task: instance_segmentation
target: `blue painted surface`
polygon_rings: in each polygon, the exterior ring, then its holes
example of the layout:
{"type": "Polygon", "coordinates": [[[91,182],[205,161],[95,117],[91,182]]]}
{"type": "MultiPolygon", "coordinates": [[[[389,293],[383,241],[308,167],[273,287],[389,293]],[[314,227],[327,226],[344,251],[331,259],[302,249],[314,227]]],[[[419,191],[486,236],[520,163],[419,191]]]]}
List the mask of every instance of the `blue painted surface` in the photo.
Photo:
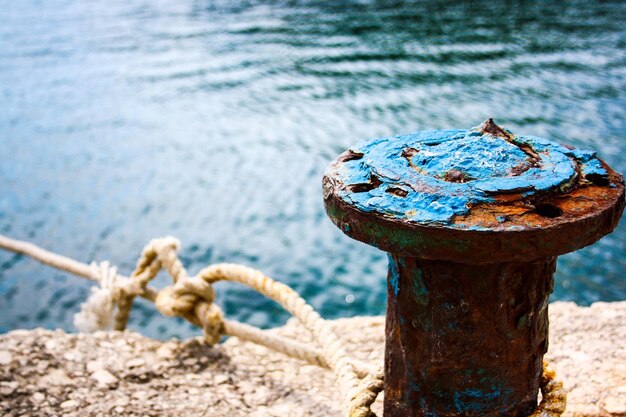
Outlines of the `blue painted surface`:
{"type": "Polygon", "coordinates": [[[396,264],[390,254],[388,254],[389,264],[389,281],[391,286],[393,290],[394,296],[397,297],[399,293],[399,280],[400,278],[398,269],[396,264]]]}
{"type": "Polygon", "coordinates": [[[454,393],[454,404],[456,409],[459,413],[468,412],[472,412],[472,413],[492,411],[492,405],[493,401],[501,397],[503,392],[494,386],[489,390],[469,389],[454,393]]]}
{"type": "Polygon", "coordinates": [[[461,229],[464,225],[450,223],[454,216],[467,214],[471,205],[496,201],[496,196],[504,194],[518,194],[520,198],[548,192],[565,192],[577,177],[579,168],[583,175],[593,174],[605,178],[609,178],[593,151],[576,149],[571,150],[561,145],[536,136],[516,136],[510,141],[471,129],[461,130],[422,131],[408,134],[371,140],[350,148],[354,153],[363,156],[342,163],[336,170],[337,178],[347,186],[338,194],[342,199],[363,211],[381,214],[404,220],[425,224],[438,223],[461,229]],[[463,182],[451,182],[446,179],[446,174],[454,170],[463,176],[463,182]],[[538,156],[538,161],[534,161],[523,149],[529,146],[538,156]]]}
{"type": "Polygon", "coordinates": [[[480,369],[468,370],[464,377],[464,381],[468,386],[472,385],[474,388],[467,388],[454,393],[454,405],[457,412],[462,413],[466,412],[477,413],[492,411],[494,401],[500,400],[500,404],[506,404],[510,402],[512,390],[506,383],[498,378],[490,375],[488,369],[480,369]],[[475,379],[480,381],[480,388],[476,388],[475,379]]]}

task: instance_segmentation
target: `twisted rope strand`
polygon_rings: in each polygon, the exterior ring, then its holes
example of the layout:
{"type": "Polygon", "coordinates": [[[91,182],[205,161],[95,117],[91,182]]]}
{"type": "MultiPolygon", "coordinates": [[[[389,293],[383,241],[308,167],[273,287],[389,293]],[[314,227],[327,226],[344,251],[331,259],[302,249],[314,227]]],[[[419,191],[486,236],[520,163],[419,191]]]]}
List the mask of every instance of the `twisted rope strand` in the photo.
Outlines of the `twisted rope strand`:
{"type": "Polygon", "coordinates": [[[543,372],[540,379],[540,384],[542,395],[542,399],[536,410],[528,417],[558,417],[562,415],[566,408],[567,398],[567,394],[561,381],[556,380],[556,373],[545,360],[543,363],[543,372]]]}
{"type": "Polygon", "coordinates": [[[348,357],[338,338],[316,311],[290,287],[275,281],[260,272],[244,266],[232,264],[217,264],[204,269],[197,275],[210,283],[225,280],[236,282],[246,285],[269,298],[277,302],[302,323],[306,329],[310,331],[321,346],[325,359],[337,378],[343,395],[346,399],[350,416],[364,416],[373,415],[367,413],[357,414],[362,407],[355,404],[364,402],[361,399],[360,380],[355,372],[352,362],[348,357]]]}

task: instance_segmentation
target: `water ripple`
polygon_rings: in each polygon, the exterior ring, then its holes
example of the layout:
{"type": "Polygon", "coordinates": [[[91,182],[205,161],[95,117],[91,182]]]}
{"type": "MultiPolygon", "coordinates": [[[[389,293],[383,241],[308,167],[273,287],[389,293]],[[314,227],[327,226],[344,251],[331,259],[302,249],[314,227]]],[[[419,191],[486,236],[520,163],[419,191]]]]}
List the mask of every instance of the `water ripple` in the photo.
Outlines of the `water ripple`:
{"type": "MultiPolygon", "coordinates": [[[[209,262],[243,262],[295,287],[327,317],[383,313],[385,304],[385,256],[374,249],[348,239],[331,224],[323,211],[320,180],[325,164],[348,146],[366,138],[424,129],[472,126],[491,116],[515,131],[546,136],[572,145],[595,148],[616,170],[626,171],[626,36],[624,3],[581,1],[512,3],[435,1],[256,1],[196,0],[80,2],[26,0],[5,4],[0,13],[0,232],[38,243],[84,261],[109,259],[128,273],[144,243],[155,236],[174,234],[184,243],[181,255],[193,273],[209,262]]],[[[88,284],[10,254],[0,253],[0,329],[38,326],[71,328],[71,317],[88,292],[88,284]]],[[[559,259],[554,298],[586,303],[626,298],[626,226],[621,225],[615,233],[592,246],[559,259]]],[[[276,325],[287,317],[274,303],[237,286],[221,285],[218,300],[231,317],[262,326],[276,325]]],[[[162,337],[196,334],[190,326],[155,314],[153,308],[141,301],[130,325],[151,335],[162,337]]],[[[166,277],[159,277],[156,285],[166,285],[166,277]]]]}

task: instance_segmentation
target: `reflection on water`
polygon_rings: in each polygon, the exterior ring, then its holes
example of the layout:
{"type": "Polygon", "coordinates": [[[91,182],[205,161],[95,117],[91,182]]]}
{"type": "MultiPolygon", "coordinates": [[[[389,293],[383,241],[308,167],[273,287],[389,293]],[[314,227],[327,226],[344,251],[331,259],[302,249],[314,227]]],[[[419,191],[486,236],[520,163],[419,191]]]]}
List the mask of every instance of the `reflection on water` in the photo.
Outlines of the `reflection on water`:
{"type": "MultiPolygon", "coordinates": [[[[4,3],[0,12],[0,233],[29,240],[84,261],[109,259],[129,273],[144,243],[156,236],[175,235],[183,241],[182,258],[192,273],[210,262],[240,262],[259,269],[293,286],[327,317],[384,312],[386,258],[375,249],[348,239],[327,220],[322,207],[321,174],[327,163],[349,145],[367,138],[422,129],[474,126],[490,115],[516,132],[540,135],[582,147],[595,148],[617,171],[626,171],[626,29],[626,12],[622,2],[431,2],[223,1],[25,1],[4,3]]],[[[3,252],[0,257],[0,330],[38,326],[71,328],[71,316],[88,293],[89,283],[3,252]]],[[[560,258],[554,298],[585,303],[626,298],[626,225],[594,246],[560,258]]],[[[229,316],[260,326],[276,325],[287,317],[272,302],[239,287],[218,285],[219,301],[229,316]]],[[[155,315],[151,306],[140,303],[132,318],[132,327],[157,337],[198,333],[186,325],[155,315]]]]}

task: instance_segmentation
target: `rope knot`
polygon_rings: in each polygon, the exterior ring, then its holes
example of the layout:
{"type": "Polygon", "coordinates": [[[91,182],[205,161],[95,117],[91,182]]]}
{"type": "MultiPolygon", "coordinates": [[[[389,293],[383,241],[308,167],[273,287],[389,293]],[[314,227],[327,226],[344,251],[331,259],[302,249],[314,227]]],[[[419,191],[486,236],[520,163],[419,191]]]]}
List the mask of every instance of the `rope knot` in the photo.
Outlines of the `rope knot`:
{"type": "Polygon", "coordinates": [[[212,345],[218,343],[224,331],[223,317],[221,309],[213,303],[215,296],[214,290],[209,283],[198,277],[183,277],[177,281],[174,285],[163,288],[158,294],[155,301],[156,308],[163,314],[169,316],[180,316],[197,325],[204,329],[205,338],[208,343],[212,345]]]}

